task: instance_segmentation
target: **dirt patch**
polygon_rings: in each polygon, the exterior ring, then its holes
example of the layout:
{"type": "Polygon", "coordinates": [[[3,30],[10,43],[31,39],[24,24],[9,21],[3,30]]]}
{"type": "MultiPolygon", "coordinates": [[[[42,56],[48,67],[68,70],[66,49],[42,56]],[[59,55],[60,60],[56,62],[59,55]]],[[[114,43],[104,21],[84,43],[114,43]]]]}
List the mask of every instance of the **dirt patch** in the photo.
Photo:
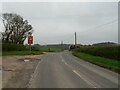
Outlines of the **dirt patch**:
{"type": "Polygon", "coordinates": [[[28,55],[24,56],[3,56],[2,59],[2,87],[5,88],[26,88],[26,86],[28,83],[30,79],[32,74],[33,74],[36,67],[38,63],[41,59],[41,57],[44,55],[28,55]]]}

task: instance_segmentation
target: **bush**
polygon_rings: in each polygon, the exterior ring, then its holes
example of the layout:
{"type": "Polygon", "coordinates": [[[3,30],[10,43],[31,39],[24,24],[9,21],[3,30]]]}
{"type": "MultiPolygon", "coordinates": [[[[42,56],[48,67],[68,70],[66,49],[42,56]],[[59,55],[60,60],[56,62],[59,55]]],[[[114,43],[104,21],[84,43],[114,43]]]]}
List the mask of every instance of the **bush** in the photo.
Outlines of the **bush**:
{"type": "Polygon", "coordinates": [[[20,51],[27,50],[25,46],[21,44],[15,44],[6,43],[2,44],[2,51],[20,51]]]}
{"type": "Polygon", "coordinates": [[[34,51],[40,51],[40,48],[36,47],[31,47],[31,50],[34,51]]]}

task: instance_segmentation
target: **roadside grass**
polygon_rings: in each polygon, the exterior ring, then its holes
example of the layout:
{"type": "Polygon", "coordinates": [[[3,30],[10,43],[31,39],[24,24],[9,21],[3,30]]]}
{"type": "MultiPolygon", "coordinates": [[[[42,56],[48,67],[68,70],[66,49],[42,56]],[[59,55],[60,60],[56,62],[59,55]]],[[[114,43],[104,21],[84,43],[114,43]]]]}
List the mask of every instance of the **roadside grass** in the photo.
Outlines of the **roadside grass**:
{"type": "Polygon", "coordinates": [[[110,59],[98,56],[94,56],[89,54],[83,53],[77,51],[73,51],[73,55],[85,60],[86,60],[94,64],[101,66],[105,68],[107,68],[113,71],[115,71],[119,73],[120,71],[120,66],[119,68],[120,64],[120,61],[114,59],[110,59]]]}
{"type": "Polygon", "coordinates": [[[2,56],[15,55],[36,55],[43,54],[45,52],[61,52],[62,50],[58,48],[49,48],[51,49],[45,48],[41,48],[37,50],[33,50],[30,52],[29,50],[19,51],[4,51],[2,52],[2,56]]]}

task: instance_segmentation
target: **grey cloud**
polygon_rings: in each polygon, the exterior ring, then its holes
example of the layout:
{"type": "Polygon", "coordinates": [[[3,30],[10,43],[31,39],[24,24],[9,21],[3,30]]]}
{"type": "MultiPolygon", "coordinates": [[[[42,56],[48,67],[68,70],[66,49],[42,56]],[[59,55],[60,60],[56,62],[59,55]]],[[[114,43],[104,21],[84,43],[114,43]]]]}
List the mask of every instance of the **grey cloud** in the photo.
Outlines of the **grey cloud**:
{"type": "Polygon", "coordinates": [[[117,35],[118,31],[117,26],[118,23],[114,23],[110,24],[104,26],[104,28],[100,27],[99,28],[95,28],[94,32],[90,29],[103,24],[107,23],[118,18],[118,4],[114,2],[77,2],[79,3],[75,2],[49,2],[25,3],[26,2],[19,3],[15,2],[17,3],[3,3],[3,9],[2,7],[3,12],[10,12],[17,13],[24,17],[24,18],[29,20],[29,22],[33,25],[34,29],[34,33],[35,43],[45,44],[42,42],[51,43],[58,43],[62,41],[66,42],[67,43],[74,43],[74,36],[71,38],[74,33],[75,32],[79,32],[77,33],[78,37],[78,42],[80,43],[87,44],[96,42],[107,41],[112,41],[117,42],[117,35]],[[67,38],[70,38],[66,41],[63,41],[67,38]],[[102,28],[102,31],[98,33],[99,29],[100,31],[102,28]],[[86,31],[84,31],[88,29],[89,29],[91,30],[86,31]],[[84,33],[79,33],[82,32],[84,33]]]}

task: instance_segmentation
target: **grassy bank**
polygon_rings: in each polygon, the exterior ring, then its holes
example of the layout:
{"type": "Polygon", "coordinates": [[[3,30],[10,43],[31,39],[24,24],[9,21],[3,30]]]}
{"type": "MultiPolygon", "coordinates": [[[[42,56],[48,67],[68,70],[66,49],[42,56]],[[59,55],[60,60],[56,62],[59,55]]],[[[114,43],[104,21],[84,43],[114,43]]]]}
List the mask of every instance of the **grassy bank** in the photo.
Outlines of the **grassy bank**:
{"type": "Polygon", "coordinates": [[[119,68],[120,64],[120,61],[118,61],[114,59],[110,59],[98,56],[94,56],[89,54],[83,53],[77,51],[73,51],[73,55],[77,56],[78,57],[88,61],[95,64],[109,69],[114,71],[119,72],[120,70],[120,66],[119,68]]]}
{"type": "Polygon", "coordinates": [[[45,52],[59,52],[63,50],[56,48],[49,49],[47,48],[42,48],[40,49],[34,50],[30,52],[29,50],[21,51],[4,51],[2,52],[2,56],[13,55],[36,55],[43,54],[45,52]]]}

